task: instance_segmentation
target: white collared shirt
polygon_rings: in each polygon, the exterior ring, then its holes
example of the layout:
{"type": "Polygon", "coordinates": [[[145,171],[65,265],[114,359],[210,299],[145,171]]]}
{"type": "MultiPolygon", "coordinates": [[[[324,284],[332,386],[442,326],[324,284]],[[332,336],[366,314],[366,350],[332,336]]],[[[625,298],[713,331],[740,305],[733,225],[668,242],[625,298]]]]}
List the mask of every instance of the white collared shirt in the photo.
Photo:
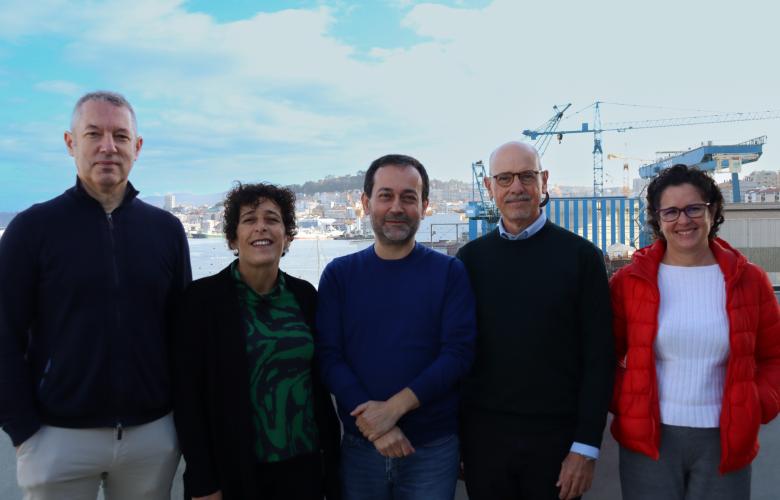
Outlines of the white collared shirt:
{"type": "Polygon", "coordinates": [[[501,238],[512,240],[523,240],[531,237],[542,229],[547,220],[546,214],[544,210],[541,210],[539,215],[534,222],[533,222],[520,233],[516,235],[509,232],[506,229],[503,222],[503,217],[499,218],[498,227],[501,238]]]}

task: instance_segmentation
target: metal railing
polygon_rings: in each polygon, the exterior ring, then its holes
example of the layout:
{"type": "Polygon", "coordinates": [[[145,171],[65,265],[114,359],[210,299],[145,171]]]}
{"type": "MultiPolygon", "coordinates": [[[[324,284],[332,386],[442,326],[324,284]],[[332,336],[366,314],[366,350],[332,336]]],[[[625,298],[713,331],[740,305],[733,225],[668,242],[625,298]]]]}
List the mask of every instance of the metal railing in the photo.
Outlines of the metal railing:
{"type": "Polygon", "coordinates": [[[649,238],[645,230],[645,216],[644,201],[640,198],[619,197],[596,197],[562,198],[551,199],[545,207],[546,215],[552,222],[591,241],[605,253],[611,245],[620,244],[640,248],[649,244],[649,238]]]}
{"type": "MultiPolygon", "coordinates": [[[[547,217],[556,224],[589,240],[606,253],[609,247],[615,244],[627,245],[636,249],[650,244],[650,238],[645,229],[645,204],[643,199],[618,196],[609,196],[605,197],[590,197],[552,198],[544,208],[547,217]]],[[[470,202],[470,221],[469,238],[474,239],[494,229],[495,225],[478,217],[477,202],[470,202]]]]}

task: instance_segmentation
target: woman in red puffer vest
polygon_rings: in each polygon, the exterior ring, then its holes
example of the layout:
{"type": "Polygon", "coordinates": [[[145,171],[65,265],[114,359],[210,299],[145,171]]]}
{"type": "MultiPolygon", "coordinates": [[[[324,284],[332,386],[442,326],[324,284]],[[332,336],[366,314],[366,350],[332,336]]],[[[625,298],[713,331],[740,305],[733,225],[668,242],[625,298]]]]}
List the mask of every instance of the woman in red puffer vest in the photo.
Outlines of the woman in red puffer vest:
{"type": "Polygon", "coordinates": [[[767,275],[724,241],[715,237],[722,220],[723,198],[713,179],[697,169],[677,165],[661,173],[648,187],[647,202],[648,222],[658,241],[636,252],[631,263],[617,272],[610,281],[614,319],[614,331],[618,364],[611,410],[615,416],[610,429],[620,445],[620,475],[624,499],[745,499],[750,497],[750,466],[759,449],[757,438],[760,424],[770,422],[780,411],[780,310],[767,275]]]}

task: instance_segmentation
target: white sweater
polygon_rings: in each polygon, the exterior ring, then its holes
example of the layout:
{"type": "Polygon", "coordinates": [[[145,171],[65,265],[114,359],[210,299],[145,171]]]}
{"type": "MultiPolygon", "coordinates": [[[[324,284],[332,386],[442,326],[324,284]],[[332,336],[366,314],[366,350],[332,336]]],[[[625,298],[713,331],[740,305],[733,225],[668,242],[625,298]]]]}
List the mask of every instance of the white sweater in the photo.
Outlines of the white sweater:
{"type": "Polygon", "coordinates": [[[661,420],[664,424],[689,427],[708,428],[718,427],[729,351],[729,326],[726,308],[725,280],[718,265],[691,267],[672,266],[661,264],[658,275],[660,302],[658,317],[658,331],[654,346],[659,393],[661,420]]]}

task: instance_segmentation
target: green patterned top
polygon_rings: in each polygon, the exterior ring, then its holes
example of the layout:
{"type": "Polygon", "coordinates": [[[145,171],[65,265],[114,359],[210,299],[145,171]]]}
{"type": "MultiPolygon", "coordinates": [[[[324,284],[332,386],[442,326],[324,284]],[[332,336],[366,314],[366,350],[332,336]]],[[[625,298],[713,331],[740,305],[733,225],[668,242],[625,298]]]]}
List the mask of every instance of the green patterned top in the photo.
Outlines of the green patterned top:
{"type": "Polygon", "coordinates": [[[314,350],[312,334],[304,320],[302,312],[294,296],[287,288],[281,271],[276,285],[268,294],[262,295],[256,292],[241,279],[236,259],[230,267],[237,288],[246,336],[246,347],[250,376],[250,396],[255,434],[255,454],[260,462],[277,462],[316,450],[318,437],[313,408],[312,393],[311,366],[314,350]]]}

